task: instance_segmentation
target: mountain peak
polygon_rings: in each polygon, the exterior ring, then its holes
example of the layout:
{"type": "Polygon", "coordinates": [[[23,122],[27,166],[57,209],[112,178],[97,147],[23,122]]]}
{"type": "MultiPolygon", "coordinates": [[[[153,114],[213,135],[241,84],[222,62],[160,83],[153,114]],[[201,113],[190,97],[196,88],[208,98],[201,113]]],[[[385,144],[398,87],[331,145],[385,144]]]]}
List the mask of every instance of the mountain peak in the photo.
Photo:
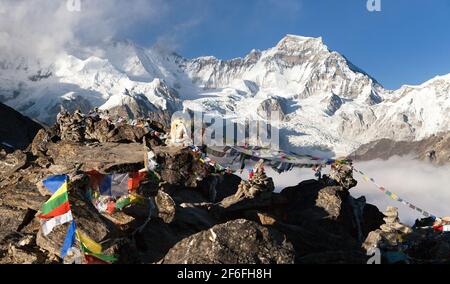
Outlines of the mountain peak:
{"type": "MultiPolygon", "coordinates": [[[[223,60],[213,57],[203,57],[186,60],[158,48],[143,48],[129,41],[113,41],[98,48],[80,59],[74,54],[67,54],[58,59],[51,71],[55,76],[48,80],[35,80],[50,74],[44,71],[23,71],[0,72],[0,100],[34,118],[51,124],[61,104],[68,104],[66,95],[71,94],[70,106],[100,107],[122,111],[130,105],[134,116],[154,112],[156,108],[167,117],[182,107],[238,117],[254,117],[261,108],[267,109],[267,98],[274,98],[269,104],[282,111],[286,118],[281,128],[281,145],[289,149],[320,146],[328,154],[345,155],[354,151],[359,145],[384,138],[401,141],[421,139],[435,133],[448,131],[448,96],[450,88],[450,75],[440,77],[424,85],[413,88],[404,87],[396,91],[387,91],[366,73],[352,64],[342,55],[329,49],[320,38],[286,35],[276,46],[262,51],[253,50],[244,58],[223,60]],[[123,95],[125,89],[129,90],[131,97],[123,95]]],[[[21,64],[22,60],[18,60],[16,65],[21,64]]]]}
{"type": "Polygon", "coordinates": [[[322,37],[318,37],[318,38],[304,36],[291,34],[288,34],[282,39],[285,40],[300,41],[313,40],[315,39],[322,40],[322,37]]]}
{"type": "Polygon", "coordinates": [[[323,41],[322,37],[317,37],[319,38],[300,36],[296,35],[288,34],[278,43],[276,47],[277,49],[286,50],[293,50],[302,49],[306,47],[315,47],[320,48],[326,47],[323,42],[323,41]]]}

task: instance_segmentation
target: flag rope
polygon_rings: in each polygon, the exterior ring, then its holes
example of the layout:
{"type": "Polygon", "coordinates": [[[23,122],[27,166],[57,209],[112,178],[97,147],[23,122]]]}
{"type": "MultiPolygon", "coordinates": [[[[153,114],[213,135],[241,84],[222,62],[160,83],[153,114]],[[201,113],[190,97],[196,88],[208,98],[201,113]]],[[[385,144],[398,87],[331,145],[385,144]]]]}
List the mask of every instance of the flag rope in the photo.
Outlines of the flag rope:
{"type": "Polygon", "coordinates": [[[389,191],[384,187],[378,184],[375,180],[375,179],[369,177],[363,172],[357,169],[353,170],[362,176],[362,177],[366,182],[374,184],[378,189],[393,200],[401,203],[411,209],[416,211],[420,213],[424,216],[428,218],[430,217],[435,220],[440,220],[440,218],[439,218],[425,210],[399,197],[396,193],[389,191]]]}

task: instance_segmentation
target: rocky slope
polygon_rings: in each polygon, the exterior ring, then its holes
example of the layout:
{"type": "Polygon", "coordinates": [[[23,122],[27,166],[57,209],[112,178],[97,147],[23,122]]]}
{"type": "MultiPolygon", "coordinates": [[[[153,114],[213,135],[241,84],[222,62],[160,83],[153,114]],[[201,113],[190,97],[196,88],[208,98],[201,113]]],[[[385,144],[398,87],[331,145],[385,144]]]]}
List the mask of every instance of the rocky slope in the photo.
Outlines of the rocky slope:
{"type": "Polygon", "coordinates": [[[54,174],[66,174],[70,176],[69,199],[78,230],[103,245],[105,252],[119,257],[118,263],[247,263],[277,264],[288,263],[367,263],[368,257],[366,251],[374,247],[382,249],[384,262],[392,262],[388,252],[402,250],[403,256],[398,262],[445,262],[440,256],[449,251],[449,243],[443,234],[432,231],[412,230],[402,225],[391,208],[383,215],[377,208],[365,202],[364,198],[354,199],[347,190],[339,186],[330,186],[314,180],[304,181],[279,193],[273,192],[273,181],[262,172],[257,170],[252,181],[244,181],[232,174],[214,175],[198,159],[190,148],[165,146],[152,135],[137,128],[121,125],[112,130],[97,129],[98,140],[79,142],[62,139],[59,126],[40,131],[28,151],[17,151],[13,154],[0,156],[0,263],[61,263],[60,250],[68,225],[59,226],[47,237],[42,235],[41,226],[36,216],[41,206],[49,197],[49,192],[40,184],[43,179],[54,174]],[[86,197],[90,185],[86,171],[95,170],[105,173],[130,172],[137,171],[144,167],[144,136],[147,147],[153,148],[159,168],[155,171],[161,178],[159,183],[146,179],[137,190],[146,202],[133,204],[112,214],[100,213],[86,197]],[[211,195],[211,187],[216,188],[217,194],[211,195]],[[397,241],[398,234],[402,234],[402,242],[397,241]]]}
{"type": "Polygon", "coordinates": [[[8,151],[12,151],[16,149],[21,149],[23,150],[30,144],[37,133],[42,128],[43,127],[36,122],[28,118],[21,115],[21,114],[9,107],[0,103],[0,121],[2,122],[0,125],[0,148],[8,151]]]}
{"type": "Polygon", "coordinates": [[[206,111],[237,119],[248,117],[259,119],[271,109],[280,110],[283,121],[279,124],[282,139],[281,144],[284,149],[312,153],[328,156],[348,155],[361,145],[382,139],[397,141],[419,141],[450,129],[450,119],[448,115],[450,108],[450,76],[437,77],[419,86],[406,86],[394,91],[386,90],[372,77],[355,66],[343,56],[327,48],[322,39],[288,35],[274,47],[263,51],[254,50],[244,57],[226,61],[211,57],[202,57],[189,60],[158,48],[145,49],[127,41],[106,42],[95,51],[89,50],[73,50],[56,58],[53,66],[43,66],[37,61],[22,59],[0,61],[0,100],[27,115],[45,121],[53,121],[60,104],[71,110],[80,107],[84,112],[96,105],[129,116],[151,115],[166,119],[176,110],[185,108],[206,111]]]}
{"type": "Polygon", "coordinates": [[[376,141],[363,145],[351,155],[355,160],[366,161],[377,159],[388,159],[394,156],[411,156],[415,158],[431,162],[440,165],[447,163],[450,163],[450,133],[442,134],[434,135],[429,138],[419,141],[393,141],[388,139],[384,139],[376,141]]]}

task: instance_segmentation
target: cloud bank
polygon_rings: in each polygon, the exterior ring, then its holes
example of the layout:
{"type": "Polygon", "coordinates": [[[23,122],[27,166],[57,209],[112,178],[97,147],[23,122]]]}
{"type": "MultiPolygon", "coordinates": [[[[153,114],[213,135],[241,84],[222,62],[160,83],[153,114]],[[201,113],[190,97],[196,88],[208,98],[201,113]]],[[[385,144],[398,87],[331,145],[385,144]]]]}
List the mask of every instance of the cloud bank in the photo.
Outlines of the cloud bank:
{"type": "Polygon", "coordinates": [[[168,1],[160,0],[81,0],[80,11],[74,11],[68,8],[68,0],[0,0],[0,53],[4,56],[11,58],[23,57],[45,59],[56,55],[70,45],[88,46],[97,44],[105,39],[128,33],[139,25],[145,25],[150,27],[159,21],[169,9],[168,1]]]}
{"type": "MultiPolygon", "coordinates": [[[[439,217],[450,216],[450,165],[437,167],[429,163],[419,161],[408,158],[394,157],[387,161],[375,161],[360,163],[356,166],[361,170],[387,189],[394,192],[402,198],[439,217]]],[[[400,217],[402,222],[412,225],[417,218],[424,218],[419,213],[410,209],[404,205],[395,201],[391,200],[377,189],[373,184],[365,182],[360,176],[356,175],[359,183],[358,187],[352,191],[352,195],[358,197],[364,194],[369,202],[378,206],[381,211],[385,211],[387,206],[393,206],[399,208],[400,217]]]]}
{"type": "MultiPolygon", "coordinates": [[[[389,160],[385,161],[378,160],[367,162],[356,163],[355,167],[365,173],[387,189],[397,194],[405,200],[440,217],[450,216],[450,165],[438,167],[431,164],[406,157],[394,157],[389,160]]],[[[377,206],[383,213],[389,205],[399,208],[399,212],[401,221],[411,226],[417,218],[424,218],[419,213],[410,209],[404,205],[388,198],[385,194],[380,191],[371,183],[364,181],[360,175],[355,173],[355,177],[358,181],[358,186],[350,191],[355,198],[362,196],[366,196],[367,202],[377,206]]],[[[280,175],[273,171],[267,172],[274,180],[277,190],[282,190],[283,188],[296,185],[303,180],[314,179],[314,173],[309,169],[293,169],[295,170],[280,175]]]]}
{"type": "Polygon", "coordinates": [[[274,18],[283,17],[297,17],[300,10],[302,0],[252,0],[251,10],[245,11],[238,11],[232,1],[224,6],[218,2],[205,0],[31,0],[0,0],[0,60],[17,61],[18,58],[54,62],[54,57],[68,49],[79,51],[80,47],[88,51],[93,50],[106,39],[131,39],[144,46],[157,45],[170,50],[180,49],[184,42],[193,42],[199,34],[207,32],[208,28],[202,26],[206,20],[209,27],[230,27],[237,21],[241,21],[244,27],[253,26],[258,29],[258,20],[252,24],[247,17],[235,12],[249,13],[258,19],[263,15],[274,18]],[[80,11],[74,11],[73,7],[77,7],[80,2],[80,11]]]}

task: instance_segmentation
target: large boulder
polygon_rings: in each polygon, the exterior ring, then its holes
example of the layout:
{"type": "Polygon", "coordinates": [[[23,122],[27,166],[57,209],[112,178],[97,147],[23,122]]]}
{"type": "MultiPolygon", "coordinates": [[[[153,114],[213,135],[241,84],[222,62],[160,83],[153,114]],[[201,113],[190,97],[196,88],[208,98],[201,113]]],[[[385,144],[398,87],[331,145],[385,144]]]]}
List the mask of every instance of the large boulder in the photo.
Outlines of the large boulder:
{"type": "Polygon", "coordinates": [[[360,263],[364,260],[360,256],[366,252],[360,248],[362,243],[369,232],[383,223],[383,215],[372,207],[367,205],[364,199],[355,199],[351,197],[348,191],[338,186],[329,187],[319,182],[312,180],[303,182],[297,186],[284,189],[279,195],[286,203],[282,206],[270,206],[262,209],[265,213],[258,213],[258,218],[263,224],[272,226],[286,235],[288,240],[294,245],[296,253],[296,262],[331,263],[337,259],[341,259],[343,263],[346,259],[341,257],[344,251],[353,252],[356,257],[347,259],[353,263],[360,263]],[[267,216],[261,221],[261,215],[267,216]]]}
{"type": "Polygon", "coordinates": [[[232,174],[227,174],[219,176],[210,176],[206,178],[199,182],[199,189],[205,197],[209,199],[212,202],[221,202],[226,198],[236,194],[238,187],[242,180],[241,178],[236,175],[232,174]],[[215,191],[213,195],[212,191],[215,191]]]}
{"type": "Polygon", "coordinates": [[[294,252],[292,244],[287,241],[285,236],[276,230],[271,228],[267,228],[250,221],[241,219],[215,226],[212,228],[189,237],[183,240],[174,246],[165,257],[163,262],[166,264],[290,264],[294,263],[294,252]]]}
{"type": "Polygon", "coordinates": [[[7,177],[22,169],[27,165],[28,161],[28,155],[23,152],[19,150],[18,150],[13,153],[7,155],[6,153],[0,154],[0,179],[7,177]]]}
{"type": "Polygon", "coordinates": [[[19,231],[19,229],[26,215],[27,210],[22,210],[8,206],[0,205],[0,243],[7,241],[9,236],[19,231]]]}
{"type": "Polygon", "coordinates": [[[338,232],[342,234],[347,234],[362,243],[370,231],[377,228],[383,223],[383,214],[372,206],[366,204],[364,199],[354,199],[348,191],[338,186],[334,186],[330,187],[314,180],[302,182],[297,186],[284,189],[280,194],[291,202],[284,208],[282,212],[278,212],[286,223],[297,225],[312,224],[331,232],[338,232]]]}
{"type": "Polygon", "coordinates": [[[342,230],[328,231],[327,228],[321,227],[312,221],[304,220],[303,225],[298,225],[288,224],[282,221],[281,218],[271,215],[267,213],[247,211],[246,218],[252,219],[262,224],[263,225],[272,227],[286,235],[287,240],[293,244],[295,251],[295,255],[296,263],[301,262],[305,262],[310,259],[312,263],[333,263],[326,261],[326,258],[322,258],[321,254],[325,253],[338,254],[344,252],[353,252],[364,253],[360,246],[359,242],[342,230]],[[320,256],[319,258],[315,258],[314,256],[320,256]]]}
{"type": "Polygon", "coordinates": [[[48,197],[42,196],[39,191],[36,185],[24,180],[17,183],[4,188],[0,188],[0,204],[14,208],[25,210],[31,209],[37,211],[40,209],[42,204],[47,201],[48,197]]]}
{"type": "Polygon", "coordinates": [[[49,144],[47,154],[51,157],[55,164],[60,166],[68,170],[78,167],[85,171],[96,170],[100,172],[106,173],[118,171],[123,172],[136,172],[145,167],[144,161],[145,153],[143,144],[132,143],[128,144],[112,143],[92,144],[88,145],[62,141],[62,142],[49,144]]]}
{"type": "Polygon", "coordinates": [[[350,196],[348,192],[337,186],[333,187],[328,187],[314,180],[313,180],[303,182],[296,186],[287,188],[281,192],[281,196],[283,196],[290,201],[289,205],[282,211],[284,211],[283,215],[286,223],[301,225],[305,220],[312,221],[316,221],[323,224],[325,223],[332,224],[338,221],[346,222],[350,220],[351,224],[351,213],[344,204],[350,196]]]}
{"type": "Polygon", "coordinates": [[[208,175],[206,167],[195,158],[191,149],[184,147],[155,147],[153,150],[156,156],[156,160],[161,169],[161,179],[169,185],[178,186],[183,186],[193,188],[197,188],[199,181],[208,175]]]}

